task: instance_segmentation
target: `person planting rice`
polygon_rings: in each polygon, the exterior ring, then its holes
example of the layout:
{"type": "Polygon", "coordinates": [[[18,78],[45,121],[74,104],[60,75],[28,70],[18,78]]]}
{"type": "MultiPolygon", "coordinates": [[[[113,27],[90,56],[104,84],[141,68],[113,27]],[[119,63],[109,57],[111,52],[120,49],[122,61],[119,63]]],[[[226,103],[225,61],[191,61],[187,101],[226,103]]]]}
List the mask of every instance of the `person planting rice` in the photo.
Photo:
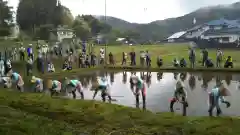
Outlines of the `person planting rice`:
{"type": "Polygon", "coordinates": [[[131,89],[133,93],[135,93],[135,89],[133,88],[135,88],[135,84],[134,84],[133,80],[137,77],[136,74],[132,73],[130,77],[130,82],[129,80],[130,85],[130,89],[131,89]]]}
{"type": "Polygon", "coordinates": [[[35,84],[34,85],[34,90],[37,92],[42,92],[43,90],[43,80],[40,78],[38,78],[34,76],[32,76],[31,83],[35,84]]]}
{"type": "Polygon", "coordinates": [[[4,67],[5,71],[5,75],[7,75],[7,76],[12,74],[13,70],[12,72],[12,65],[11,60],[7,60],[5,64],[5,69],[4,67]]]}
{"type": "Polygon", "coordinates": [[[209,93],[209,108],[208,113],[209,111],[209,116],[212,116],[212,112],[215,107],[216,107],[217,111],[217,116],[219,116],[222,112],[220,107],[220,103],[225,103],[228,109],[231,105],[230,102],[226,101],[224,97],[227,96],[231,95],[230,94],[227,88],[224,87],[223,83],[221,83],[219,87],[217,86],[212,89],[209,93]]]}
{"type": "Polygon", "coordinates": [[[134,92],[134,89],[133,92],[136,97],[136,103],[139,103],[139,97],[141,91],[143,101],[145,104],[146,96],[146,85],[142,79],[138,76],[133,77],[135,76],[133,76],[132,81],[132,86],[133,84],[136,88],[134,92]]]}
{"type": "Polygon", "coordinates": [[[67,88],[68,93],[72,93],[74,99],[76,99],[76,91],[78,91],[80,93],[81,97],[81,99],[85,99],[84,98],[83,88],[82,85],[80,81],[75,79],[76,80],[71,80],[67,78],[65,78],[66,90],[67,88]]]}
{"type": "Polygon", "coordinates": [[[1,56],[0,61],[0,75],[3,76],[5,75],[5,67],[3,58],[1,56]]]}
{"type": "Polygon", "coordinates": [[[11,75],[11,81],[12,79],[13,83],[16,83],[16,88],[21,91],[23,91],[24,82],[21,75],[15,72],[11,73],[10,77],[11,75]]]}
{"type": "Polygon", "coordinates": [[[97,86],[93,95],[93,98],[94,100],[99,90],[101,91],[101,96],[104,103],[106,100],[106,96],[108,96],[109,102],[113,100],[112,99],[110,95],[109,89],[109,85],[108,81],[106,77],[101,77],[97,78],[97,85],[99,86],[97,86]]]}
{"type": "Polygon", "coordinates": [[[49,85],[49,89],[52,97],[55,93],[56,94],[58,95],[61,91],[62,87],[62,83],[60,81],[56,80],[51,80],[48,82],[50,86],[49,85]]]}
{"type": "MultiPolygon", "coordinates": [[[[185,111],[187,106],[188,108],[187,95],[187,91],[186,93],[185,88],[184,86],[180,80],[178,80],[176,84],[176,86],[175,90],[174,95],[170,102],[170,108],[171,112],[174,112],[173,107],[175,102],[179,102],[183,104],[183,108],[185,111]],[[181,96],[181,100],[180,98],[181,96]]],[[[184,114],[185,116],[185,113],[184,114]]]]}
{"type": "Polygon", "coordinates": [[[10,88],[12,85],[11,78],[9,77],[1,77],[1,84],[3,84],[4,88],[10,88]]]}

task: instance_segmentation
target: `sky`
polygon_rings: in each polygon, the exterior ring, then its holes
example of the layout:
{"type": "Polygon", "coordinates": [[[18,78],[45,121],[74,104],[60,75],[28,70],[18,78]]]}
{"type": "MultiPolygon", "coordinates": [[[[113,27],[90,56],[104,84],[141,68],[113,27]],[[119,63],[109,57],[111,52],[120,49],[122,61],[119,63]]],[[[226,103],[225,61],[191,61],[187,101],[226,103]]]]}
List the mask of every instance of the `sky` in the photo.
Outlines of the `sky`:
{"type": "MultiPolygon", "coordinates": [[[[106,15],[116,17],[130,22],[143,23],[148,23],[157,20],[162,20],[168,18],[177,17],[191,12],[199,8],[209,6],[223,4],[230,4],[236,2],[240,0],[106,0],[106,15]]],[[[105,0],[60,0],[63,5],[69,8],[74,16],[79,14],[104,15],[105,13],[105,0]]],[[[8,0],[11,7],[12,5],[16,11],[19,0],[8,0]]]]}

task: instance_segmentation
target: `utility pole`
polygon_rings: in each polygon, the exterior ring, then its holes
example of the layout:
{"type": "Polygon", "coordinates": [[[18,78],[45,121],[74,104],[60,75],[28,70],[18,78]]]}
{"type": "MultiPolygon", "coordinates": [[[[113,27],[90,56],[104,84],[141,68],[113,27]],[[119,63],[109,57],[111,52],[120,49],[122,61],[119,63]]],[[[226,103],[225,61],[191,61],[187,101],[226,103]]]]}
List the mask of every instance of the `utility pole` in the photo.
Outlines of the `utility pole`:
{"type": "MultiPolygon", "coordinates": [[[[105,40],[105,50],[104,48],[105,52],[104,50],[104,55],[105,61],[104,59],[105,63],[105,66],[107,66],[107,43],[106,36],[104,36],[105,40]]],[[[104,16],[105,24],[107,24],[107,0],[105,0],[105,15],[104,16]]]]}

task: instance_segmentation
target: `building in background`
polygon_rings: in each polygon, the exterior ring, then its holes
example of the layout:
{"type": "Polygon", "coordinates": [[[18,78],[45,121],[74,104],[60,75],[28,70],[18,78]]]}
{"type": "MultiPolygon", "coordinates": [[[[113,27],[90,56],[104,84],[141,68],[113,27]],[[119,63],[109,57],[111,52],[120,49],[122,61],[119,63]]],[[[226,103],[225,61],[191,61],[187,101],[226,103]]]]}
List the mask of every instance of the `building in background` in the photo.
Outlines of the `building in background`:
{"type": "Polygon", "coordinates": [[[50,31],[50,34],[49,41],[61,42],[65,39],[73,39],[75,36],[74,31],[71,29],[61,26],[59,26],[59,27],[55,29],[50,31]]]}
{"type": "Polygon", "coordinates": [[[183,40],[181,39],[186,32],[187,31],[182,31],[180,32],[174,33],[173,35],[167,38],[167,42],[175,42],[183,40]]]}
{"type": "Polygon", "coordinates": [[[240,39],[240,28],[225,28],[223,29],[215,30],[211,30],[207,31],[202,35],[201,39],[209,40],[213,40],[220,43],[231,43],[238,42],[240,39]]]}

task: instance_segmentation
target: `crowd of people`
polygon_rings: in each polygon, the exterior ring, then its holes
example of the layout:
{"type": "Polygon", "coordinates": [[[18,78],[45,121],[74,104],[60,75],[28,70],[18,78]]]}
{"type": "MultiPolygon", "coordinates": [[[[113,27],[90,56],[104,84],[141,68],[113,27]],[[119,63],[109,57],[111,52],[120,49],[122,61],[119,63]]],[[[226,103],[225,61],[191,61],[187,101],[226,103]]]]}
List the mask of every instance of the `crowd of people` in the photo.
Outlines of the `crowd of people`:
{"type": "MultiPolygon", "coordinates": [[[[26,48],[22,45],[18,48],[12,48],[9,54],[8,51],[5,51],[5,55],[0,54],[2,56],[1,59],[4,60],[4,63],[7,63],[7,61],[16,61],[18,57],[20,61],[27,61],[26,67],[27,75],[31,75],[32,73],[34,62],[37,66],[37,70],[41,73],[44,73],[46,69],[48,73],[49,72],[55,72],[56,70],[53,60],[60,62],[59,59],[63,60],[62,63],[62,70],[72,70],[74,66],[72,65],[76,63],[78,68],[85,68],[94,67],[97,65],[102,65],[106,64],[112,65],[116,65],[115,58],[117,57],[111,52],[109,52],[107,61],[105,58],[106,54],[105,49],[101,48],[100,49],[97,56],[95,52],[86,52],[86,48],[81,50],[83,51],[79,52],[72,47],[70,47],[64,51],[58,44],[50,48],[48,45],[42,45],[38,44],[35,48],[31,43],[26,48]],[[38,56],[34,56],[35,53],[38,56]],[[26,57],[26,53],[27,55],[27,60],[26,57]]],[[[196,53],[194,48],[189,48],[189,59],[182,57],[181,59],[175,58],[173,59],[172,64],[173,67],[190,67],[194,68],[196,65],[196,63],[201,63],[201,65],[208,68],[212,67],[216,67],[233,68],[234,64],[233,60],[231,56],[224,56],[223,52],[219,49],[217,49],[216,54],[216,63],[213,63],[213,60],[209,56],[208,49],[202,49],[201,53],[201,57],[199,61],[196,60],[196,53]]],[[[122,52],[122,60],[121,64],[126,66],[129,62],[131,66],[137,66],[136,61],[137,53],[133,50],[129,52],[122,52]]],[[[144,51],[140,51],[139,55],[140,63],[139,63],[141,67],[148,66],[146,67],[151,67],[152,63],[152,58],[148,50],[144,51]]],[[[162,59],[161,55],[157,57],[156,63],[158,67],[162,67],[165,63],[163,57],[162,59]]]]}
{"type": "MultiPolygon", "coordinates": [[[[55,68],[49,57],[51,58],[54,53],[57,56],[63,56],[62,49],[55,45],[51,52],[47,45],[38,45],[36,49],[37,49],[38,53],[35,59],[33,47],[31,43],[27,49],[25,49],[22,45],[19,49],[20,60],[25,61],[25,54],[27,51],[27,75],[31,75],[32,77],[30,81],[34,86],[34,90],[37,92],[42,92],[44,88],[43,85],[43,79],[33,76],[33,64],[36,59],[37,66],[38,72],[44,73],[44,64],[46,60],[48,62],[47,71],[50,72],[55,72],[55,68]]],[[[13,71],[12,66],[12,61],[14,57],[12,55],[12,59],[8,59],[1,57],[0,64],[1,81],[5,88],[10,88],[14,83],[18,90],[23,91],[24,89],[24,81],[22,77],[19,73],[13,71]]],[[[56,80],[50,80],[47,82],[49,90],[52,96],[59,93],[64,90],[72,94],[73,98],[77,98],[76,92],[80,93],[81,99],[84,99],[84,95],[83,88],[81,81],[75,79],[71,79],[65,78],[63,82],[56,80]]],[[[217,109],[217,115],[221,115],[221,110],[219,106],[219,101],[227,104],[227,107],[230,107],[230,103],[225,100],[223,96],[227,96],[226,92],[227,90],[222,84],[215,87],[209,92],[209,115],[212,116],[212,111],[215,106],[217,109]]],[[[140,96],[142,94],[143,106],[145,106],[146,95],[147,91],[146,82],[141,76],[136,76],[136,74],[132,74],[130,78],[130,87],[132,91],[136,98],[136,103],[139,104],[140,96]]],[[[83,68],[97,65],[97,59],[101,65],[105,63],[105,50],[101,47],[99,54],[99,60],[93,52],[88,55],[85,51],[79,54],[79,67],[83,68]]],[[[103,101],[106,101],[106,96],[110,102],[113,100],[110,93],[110,86],[106,77],[97,77],[96,84],[92,87],[95,91],[93,95],[93,100],[99,91],[101,91],[101,96],[103,101]]],[[[185,92],[185,88],[181,80],[177,80],[175,92],[170,104],[170,110],[173,111],[173,106],[175,102],[179,102],[183,103],[183,108],[187,109],[188,105],[187,98],[187,93],[185,92]]],[[[72,70],[72,64],[74,61],[74,49],[71,48],[66,51],[67,56],[64,63],[62,69],[65,70],[72,70]]],[[[136,63],[136,53],[133,51],[129,53],[123,52],[122,55],[122,65],[127,65],[128,56],[130,56],[130,65],[135,67],[136,63]]],[[[148,51],[140,51],[140,63],[142,66],[146,66],[150,67],[152,62],[151,57],[148,51]]],[[[204,48],[201,53],[202,58],[201,62],[203,66],[209,67],[213,67],[214,65],[210,58],[208,56],[208,51],[204,48]]],[[[194,68],[196,63],[196,54],[193,48],[189,48],[189,57],[190,67],[194,68]]],[[[187,67],[187,62],[183,57],[179,62],[176,57],[173,61],[173,67],[187,67]]],[[[216,66],[220,67],[223,60],[223,52],[218,48],[216,55],[216,66]]],[[[228,56],[223,67],[227,68],[229,67],[233,68],[233,61],[231,56],[228,56]]],[[[109,64],[114,65],[115,63],[113,54],[109,51],[109,64]]],[[[160,68],[163,64],[163,59],[159,56],[157,59],[157,64],[160,68]]],[[[14,48],[14,53],[16,50],[14,48]]]]}
{"type": "MultiPolygon", "coordinates": [[[[63,81],[56,79],[49,80],[46,82],[41,78],[33,76],[29,81],[33,84],[35,92],[39,92],[48,91],[50,94],[52,96],[60,94],[62,92],[70,93],[75,100],[77,97],[77,91],[80,95],[81,99],[84,99],[84,88],[81,81],[77,79],[70,79],[65,77],[63,81]],[[43,84],[47,82],[47,89],[44,89],[43,84]]],[[[209,91],[209,115],[212,116],[213,109],[216,108],[217,110],[217,115],[220,115],[222,112],[220,106],[221,103],[225,103],[227,107],[230,107],[230,102],[226,101],[224,97],[229,95],[227,88],[222,84],[224,83],[219,83],[209,91]]],[[[130,77],[129,82],[130,88],[132,92],[136,99],[136,104],[139,108],[140,97],[142,97],[143,105],[144,110],[146,106],[147,87],[146,80],[142,75],[138,76],[133,72],[130,77]]],[[[186,115],[186,110],[188,106],[186,87],[184,86],[182,77],[176,81],[175,93],[174,91],[173,96],[170,102],[170,111],[174,112],[173,105],[174,107],[174,103],[178,102],[183,104],[183,114],[186,115]]],[[[94,90],[93,99],[95,99],[96,95],[100,90],[102,100],[105,102],[108,97],[108,102],[115,101],[112,97],[110,93],[111,86],[106,76],[97,77],[95,83],[92,84],[91,90],[94,90]]],[[[22,77],[19,73],[10,70],[7,74],[7,76],[1,77],[1,81],[5,88],[9,88],[16,85],[16,89],[20,91],[24,91],[24,81],[22,77]]],[[[149,73],[148,76],[152,76],[149,73]]]]}

